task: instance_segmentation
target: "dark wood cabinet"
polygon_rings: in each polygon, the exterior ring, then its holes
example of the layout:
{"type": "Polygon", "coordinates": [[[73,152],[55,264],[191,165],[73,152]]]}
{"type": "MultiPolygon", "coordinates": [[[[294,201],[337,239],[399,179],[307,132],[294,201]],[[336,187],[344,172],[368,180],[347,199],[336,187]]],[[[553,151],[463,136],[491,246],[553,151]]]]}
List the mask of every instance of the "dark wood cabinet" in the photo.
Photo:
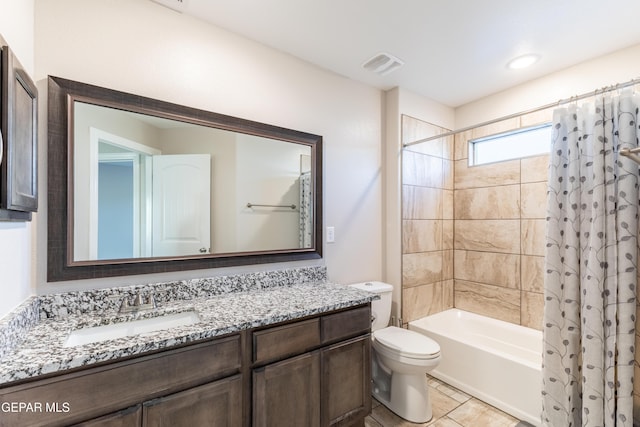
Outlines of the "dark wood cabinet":
{"type": "Polygon", "coordinates": [[[341,343],[336,344],[322,350],[321,357],[322,373],[321,380],[323,389],[321,406],[322,410],[321,418],[323,426],[348,426],[364,419],[371,412],[371,385],[370,374],[371,370],[370,337],[364,336],[341,343]]]}
{"type": "Polygon", "coordinates": [[[363,425],[364,419],[371,411],[370,310],[369,305],[325,315],[302,322],[295,322],[258,331],[253,333],[254,358],[253,381],[253,427],[337,426],[341,427],[363,425]]]}
{"type": "Polygon", "coordinates": [[[242,384],[240,375],[190,389],[185,391],[144,403],[143,408],[143,427],[195,427],[199,426],[238,427],[242,426],[242,384]]]}
{"type": "Polygon", "coordinates": [[[41,404],[42,411],[5,413],[0,419],[0,427],[30,426],[63,426],[97,418],[152,399],[165,396],[240,373],[241,362],[240,336],[236,334],[227,337],[113,363],[12,386],[0,389],[0,404],[10,404],[14,402],[32,402],[41,404]],[[47,405],[56,410],[48,410],[47,405]]]}
{"type": "Polygon", "coordinates": [[[370,307],[366,305],[261,328],[251,329],[227,336],[154,353],[39,379],[28,380],[0,388],[0,405],[22,402],[38,403],[56,410],[35,412],[2,413],[0,427],[30,426],[137,427],[181,426],[190,427],[210,425],[229,427],[318,427],[363,425],[365,416],[371,411],[370,380],[370,307]]]}
{"type": "Polygon", "coordinates": [[[317,350],[254,370],[253,375],[253,427],[296,427],[300,426],[315,427],[320,427],[320,354],[317,350]]]}
{"type": "Polygon", "coordinates": [[[1,71],[0,104],[0,220],[31,220],[31,212],[37,211],[38,204],[37,165],[37,89],[34,83],[4,40],[0,36],[0,67],[1,71]]]}
{"type": "Polygon", "coordinates": [[[140,426],[142,422],[142,405],[137,405],[111,414],[110,414],[74,425],[74,427],[127,427],[140,426]]]}

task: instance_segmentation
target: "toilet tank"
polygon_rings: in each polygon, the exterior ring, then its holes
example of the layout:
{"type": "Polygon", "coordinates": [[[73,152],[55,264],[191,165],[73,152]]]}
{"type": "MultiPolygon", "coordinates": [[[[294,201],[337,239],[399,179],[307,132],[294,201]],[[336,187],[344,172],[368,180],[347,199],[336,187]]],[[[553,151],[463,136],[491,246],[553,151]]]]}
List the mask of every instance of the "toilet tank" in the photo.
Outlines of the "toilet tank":
{"type": "Polygon", "coordinates": [[[389,284],[381,282],[372,281],[372,282],[357,283],[350,286],[366,291],[378,294],[380,298],[371,302],[372,319],[372,331],[384,328],[388,326],[390,320],[392,301],[392,293],[393,287],[389,284]]]}

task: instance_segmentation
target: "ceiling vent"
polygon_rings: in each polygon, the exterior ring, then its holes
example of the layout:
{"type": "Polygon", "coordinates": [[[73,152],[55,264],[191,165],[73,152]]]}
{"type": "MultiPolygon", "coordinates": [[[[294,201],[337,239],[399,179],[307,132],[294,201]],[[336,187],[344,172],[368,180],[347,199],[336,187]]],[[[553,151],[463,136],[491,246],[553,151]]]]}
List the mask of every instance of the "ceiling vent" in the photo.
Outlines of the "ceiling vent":
{"type": "Polygon", "coordinates": [[[364,68],[379,75],[385,75],[391,72],[404,65],[404,62],[396,57],[387,53],[379,53],[373,57],[363,64],[364,68]]]}
{"type": "Polygon", "coordinates": [[[151,0],[153,1],[181,13],[185,11],[187,4],[188,0],[151,0]]]}

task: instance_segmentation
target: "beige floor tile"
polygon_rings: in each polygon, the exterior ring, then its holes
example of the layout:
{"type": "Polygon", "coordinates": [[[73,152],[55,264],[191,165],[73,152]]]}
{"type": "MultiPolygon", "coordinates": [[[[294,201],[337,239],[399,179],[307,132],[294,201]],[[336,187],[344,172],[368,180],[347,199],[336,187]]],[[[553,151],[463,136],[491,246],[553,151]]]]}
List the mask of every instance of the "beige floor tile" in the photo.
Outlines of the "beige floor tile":
{"type": "Polygon", "coordinates": [[[412,423],[401,418],[392,412],[383,405],[379,405],[379,406],[372,410],[371,418],[377,422],[383,427],[425,427],[428,425],[425,423],[412,423]]]}
{"type": "Polygon", "coordinates": [[[460,403],[464,403],[469,400],[471,396],[445,383],[442,383],[435,388],[441,392],[460,403]]]}
{"type": "Polygon", "coordinates": [[[438,419],[444,416],[454,409],[460,405],[459,401],[441,391],[440,386],[436,389],[432,388],[429,390],[432,406],[433,415],[434,419],[438,419]]]}
{"type": "Polygon", "coordinates": [[[462,426],[451,419],[447,417],[445,417],[434,421],[433,423],[429,424],[429,427],[464,427],[462,426]]]}
{"type": "Polygon", "coordinates": [[[513,427],[517,425],[519,421],[495,408],[476,399],[471,399],[450,412],[447,416],[458,423],[463,427],[475,427],[479,426],[488,427],[513,427]]]}
{"type": "Polygon", "coordinates": [[[367,416],[365,419],[365,424],[364,422],[365,427],[383,427],[383,426],[370,416],[367,416]]]}

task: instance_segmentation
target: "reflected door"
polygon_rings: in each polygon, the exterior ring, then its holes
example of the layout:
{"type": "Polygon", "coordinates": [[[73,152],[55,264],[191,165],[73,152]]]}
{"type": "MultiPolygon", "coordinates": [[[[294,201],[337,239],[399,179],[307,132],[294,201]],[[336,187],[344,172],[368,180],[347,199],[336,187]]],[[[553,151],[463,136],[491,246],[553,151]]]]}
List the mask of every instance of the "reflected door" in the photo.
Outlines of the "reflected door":
{"type": "Polygon", "coordinates": [[[210,252],[210,198],[211,155],[165,155],[153,156],[153,207],[152,211],[153,221],[153,256],[175,256],[201,254],[206,254],[210,252]]]}
{"type": "Polygon", "coordinates": [[[123,160],[119,161],[105,161],[99,163],[98,180],[98,240],[97,245],[98,259],[115,259],[130,258],[134,256],[134,247],[136,227],[136,221],[134,213],[135,200],[134,181],[134,162],[130,160],[123,160]]]}

